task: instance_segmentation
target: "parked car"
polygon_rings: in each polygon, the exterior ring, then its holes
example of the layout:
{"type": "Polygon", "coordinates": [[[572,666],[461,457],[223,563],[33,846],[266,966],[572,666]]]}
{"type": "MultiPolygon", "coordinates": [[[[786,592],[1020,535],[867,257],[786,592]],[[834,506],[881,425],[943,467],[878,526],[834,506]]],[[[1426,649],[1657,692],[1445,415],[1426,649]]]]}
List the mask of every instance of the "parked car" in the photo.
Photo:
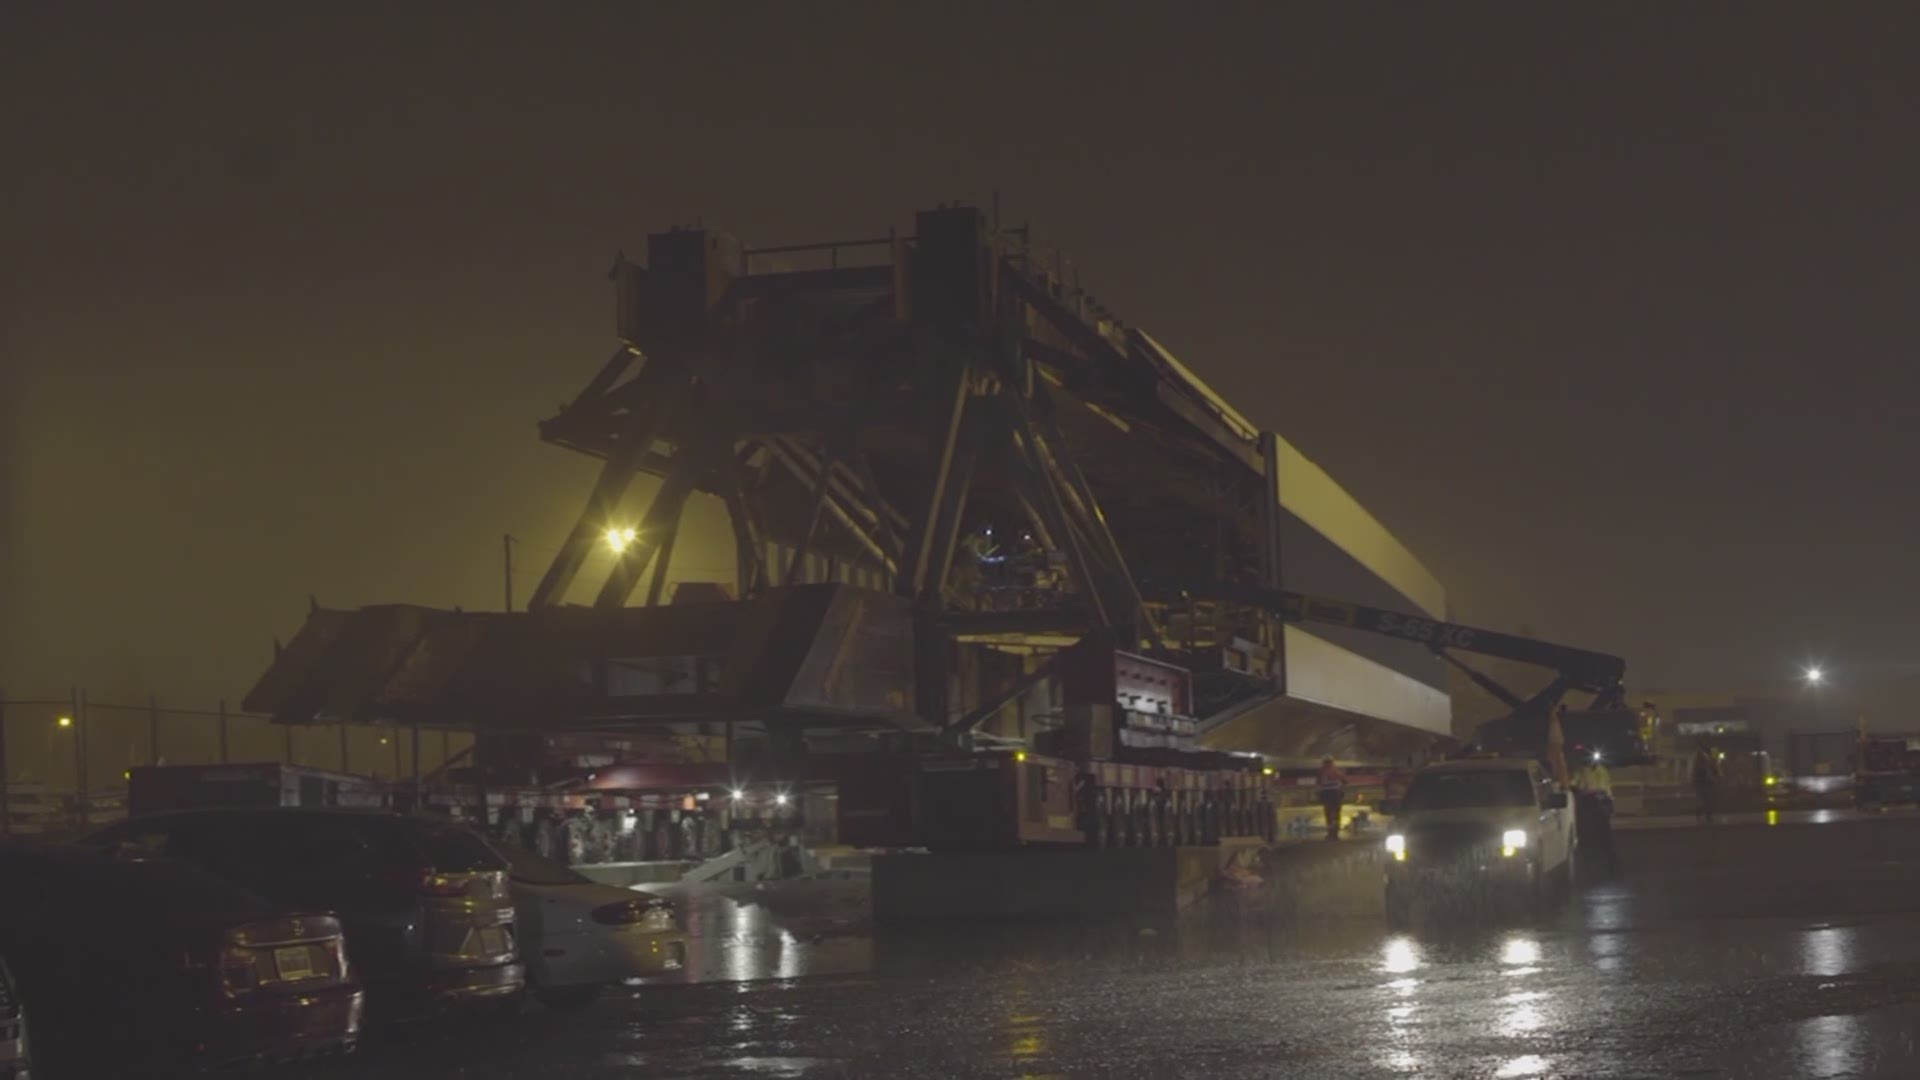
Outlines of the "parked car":
{"type": "Polygon", "coordinates": [[[1564,792],[1557,791],[1538,763],[1531,760],[1498,758],[1444,762],[1423,768],[1414,775],[1404,798],[1388,809],[1395,819],[1386,840],[1385,907],[1390,924],[1406,924],[1416,902],[1446,898],[1463,900],[1471,910],[1483,910],[1486,905],[1523,905],[1538,912],[1550,898],[1549,887],[1571,884],[1575,855],[1575,813],[1564,792]]]}
{"type": "Polygon", "coordinates": [[[373,811],[264,808],[223,808],[162,814],[129,820],[89,835],[88,844],[185,860],[282,904],[335,911],[346,929],[348,954],[367,988],[374,1019],[413,1019],[458,1006],[512,1006],[524,987],[504,858],[471,832],[442,822],[373,811]]]}
{"type": "Polygon", "coordinates": [[[0,955],[0,1080],[30,1080],[31,1066],[25,1016],[11,975],[11,971],[4,958],[0,955]]]}
{"type": "Polygon", "coordinates": [[[330,915],[293,912],[188,865],[168,860],[125,861],[95,850],[66,846],[0,845],[0,943],[19,995],[10,1025],[31,1017],[35,1077],[155,1076],[344,1053],[353,1050],[360,1032],[363,996],[347,958],[340,924],[330,915]]]}
{"type": "Polygon", "coordinates": [[[597,883],[562,864],[517,847],[502,845],[498,849],[506,860],[530,988],[543,1003],[558,1007],[578,1007],[589,1003],[608,985],[682,970],[686,959],[686,941],[670,901],[641,891],[597,883]]]}

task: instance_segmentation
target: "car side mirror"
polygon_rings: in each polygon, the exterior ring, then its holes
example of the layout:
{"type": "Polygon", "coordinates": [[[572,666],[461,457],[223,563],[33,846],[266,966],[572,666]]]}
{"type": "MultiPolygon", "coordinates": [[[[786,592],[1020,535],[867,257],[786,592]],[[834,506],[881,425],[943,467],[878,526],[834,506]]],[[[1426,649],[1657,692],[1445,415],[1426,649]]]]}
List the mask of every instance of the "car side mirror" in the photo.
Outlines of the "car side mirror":
{"type": "Polygon", "coordinates": [[[1549,809],[1565,809],[1568,805],[1568,795],[1564,792],[1554,792],[1546,795],[1545,806],[1549,809]]]}

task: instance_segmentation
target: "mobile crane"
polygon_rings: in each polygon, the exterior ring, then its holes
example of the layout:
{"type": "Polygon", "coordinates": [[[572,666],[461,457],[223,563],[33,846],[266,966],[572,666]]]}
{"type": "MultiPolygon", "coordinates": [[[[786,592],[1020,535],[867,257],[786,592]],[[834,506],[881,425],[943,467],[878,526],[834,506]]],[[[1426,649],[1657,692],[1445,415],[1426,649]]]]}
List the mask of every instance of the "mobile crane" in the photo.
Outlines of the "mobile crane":
{"type": "Polygon", "coordinates": [[[1546,752],[1551,722],[1557,711],[1567,752],[1593,754],[1611,766],[1651,763],[1650,734],[1640,713],[1627,705],[1624,687],[1625,660],[1615,655],[1286,590],[1216,582],[1192,591],[1193,597],[1263,609],[1289,621],[1337,625],[1426,646],[1508,707],[1510,714],[1478,726],[1471,741],[1474,748],[1484,752],[1541,754],[1546,752]],[[1525,697],[1461,660],[1455,653],[1469,653],[1531,664],[1556,672],[1552,682],[1525,697]],[[1561,704],[1570,692],[1592,695],[1586,710],[1566,710],[1561,704]]]}

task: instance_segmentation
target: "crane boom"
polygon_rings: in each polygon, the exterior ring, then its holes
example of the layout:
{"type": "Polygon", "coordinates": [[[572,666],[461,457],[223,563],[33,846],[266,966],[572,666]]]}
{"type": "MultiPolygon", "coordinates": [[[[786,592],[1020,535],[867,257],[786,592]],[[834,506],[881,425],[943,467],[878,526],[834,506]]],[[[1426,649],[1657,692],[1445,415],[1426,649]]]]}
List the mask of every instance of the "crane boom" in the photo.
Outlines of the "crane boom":
{"type": "Polygon", "coordinates": [[[1638,714],[1625,706],[1624,658],[1591,650],[1287,590],[1228,583],[1214,583],[1192,591],[1194,597],[1264,609],[1289,621],[1336,625],[1424,645],[1512,709],[1509,716],[1484,724],[1475,732],[1475,742],[1492,747],[1545,746],[1549,720],[1565,695],[1575,691],[1593,695],[1591,706],[1577,715],[1561,714],[1568,744],[1581,746],[1623,765],[1651,760],[1638,714]],[[1545,687],[1525,698],[1459,659],[1455,651],[1526,663],[1554,671],[1556,677],[1545,687]]]}

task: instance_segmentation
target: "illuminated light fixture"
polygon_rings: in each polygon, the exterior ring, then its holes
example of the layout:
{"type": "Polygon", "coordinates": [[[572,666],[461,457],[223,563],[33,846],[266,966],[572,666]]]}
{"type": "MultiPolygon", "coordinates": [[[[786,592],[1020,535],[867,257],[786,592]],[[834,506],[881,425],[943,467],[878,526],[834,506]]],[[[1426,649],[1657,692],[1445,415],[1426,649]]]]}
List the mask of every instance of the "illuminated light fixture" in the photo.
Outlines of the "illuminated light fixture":
{"type": "Polygon", "coordinates": [[[1406,857],[1406,837],[1402,834],[1395,833],[1388,835],[1385,839],[1385,849],[1398,861],[1404,861],[1406,857]]]}
{"type": "Polygon", "coordinates": [[[785,792],[775,794],[775,802],[777,806],[784,807],[788,805],[789,797],[785,792]]]}
{"type": "Polygon", "coordinates": [[[1520,829],[1509,829],[1504,832],[1502,838],[1502,856],[1511,858],[1520,850],[1525,848],[1527,841],[1527,835],[1525,831],[1520,829]]]}
{"type": "Polygon", "coordinates": [[[1804,680],[1810,685],[1818,685],[1823,683],[1825,679],[1825,673],[1819,665],[1813,665],[1806,668],[1804,672],[1804,680]]]}
{"type": "Polygon", "coordinates": [[[1027,753],[1023,750],[1015,751],[1014,758],[1016,762],[1025,762],[1027,759],[1027,753]]]}
{"type": "Polygon", "coordinates": [[[1597,750],[1592,753],[1592,761],[1597,764],[1602,762],[1602,755],[1600,751],[1597,750]]]}
{"type": "Polygon", "coordinates": [[[64,728],[71,727],[73,723],[72,717],[63,715],[56,718],[56,726],[64,728]]]}
{"type": "Polygon", "coordinates": [[[730,793],[731,799],[736,802],[742,800],[745,794],[744,790],[739,788],[733,788],[730,793]]]}
{"type": "Polygon", "coordinates": [[[1262,770],[1262,775],[1267,776],[1273,776],[1276,770],[1271,766],[1264,766],[1262,770]]]}
{"type": "Polygon", "coordinates": [[[613,527],[607,529],[605,535],[606,541],[610,548],[617,553],[625,551],[637,538],[637,529],[630,527],[613,527]]]}

